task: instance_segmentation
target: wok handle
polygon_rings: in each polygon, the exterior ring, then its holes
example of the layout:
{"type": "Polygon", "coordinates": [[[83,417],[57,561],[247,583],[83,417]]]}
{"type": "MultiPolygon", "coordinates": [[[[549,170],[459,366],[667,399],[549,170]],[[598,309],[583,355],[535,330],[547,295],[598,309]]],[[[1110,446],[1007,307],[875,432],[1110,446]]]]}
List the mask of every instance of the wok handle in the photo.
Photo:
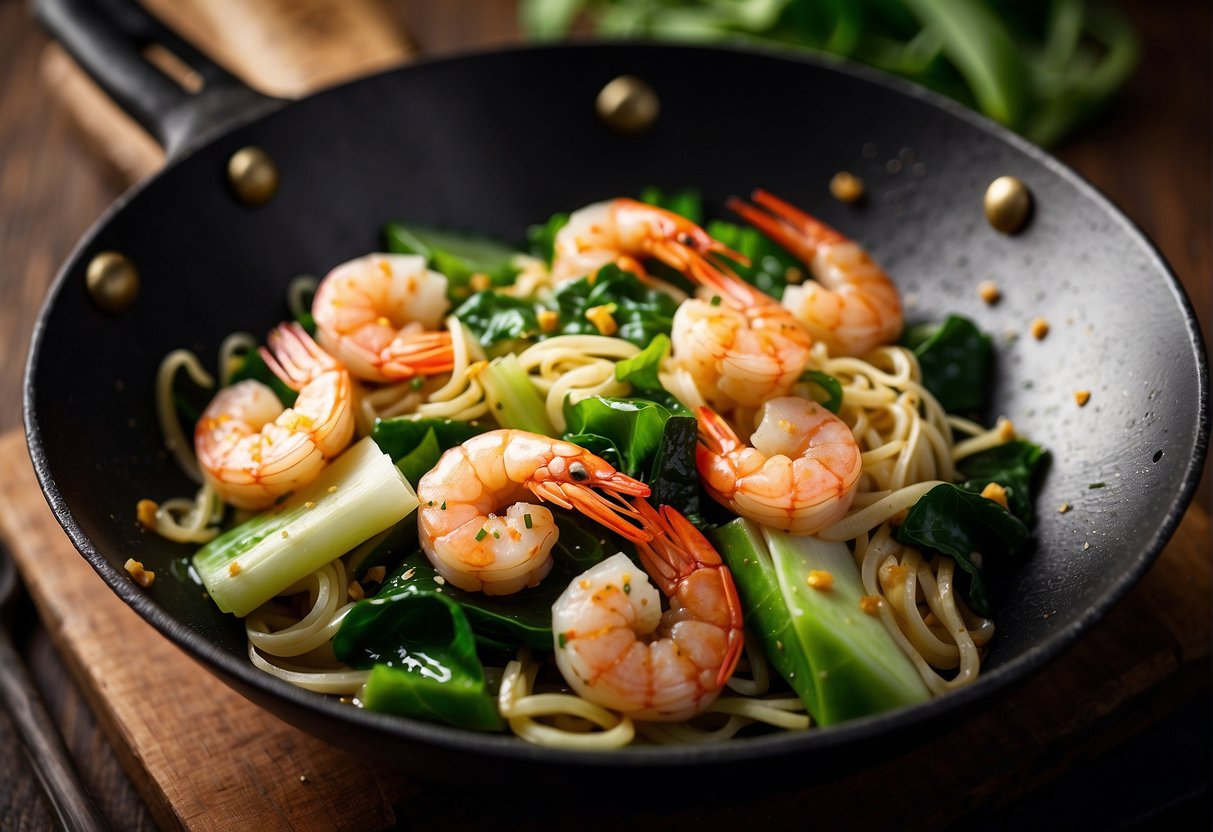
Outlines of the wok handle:
{"type": "Polygon", "coordinates": [[[35,15],[114,101],[150,132],[163,147],[169,159],[178,155],[191,143],[231,122],[278,107],[282,101],[256,92],[158,22],[132,0],[32,0],[35,15]],[[160,70],[148,57],[152,49],[165,50],[191,71],[202,86],[190,90],[160,70]]]}

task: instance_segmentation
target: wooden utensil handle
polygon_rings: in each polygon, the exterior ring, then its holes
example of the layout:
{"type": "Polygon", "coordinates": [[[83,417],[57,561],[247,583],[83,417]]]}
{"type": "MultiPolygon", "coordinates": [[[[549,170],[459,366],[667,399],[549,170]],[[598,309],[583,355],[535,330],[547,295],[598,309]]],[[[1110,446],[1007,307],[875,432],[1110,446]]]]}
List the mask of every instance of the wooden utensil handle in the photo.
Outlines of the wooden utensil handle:
{"type": "Polygon", "coordinates": [[[94,832],[111,828],[83,786],[71,762],[71,758],[53,722],[41,702],[39,694],[9,638],[7,631],[0,629],[0,702],[9,713],[44,791],[60,824],[70,832],[94,832]]]}

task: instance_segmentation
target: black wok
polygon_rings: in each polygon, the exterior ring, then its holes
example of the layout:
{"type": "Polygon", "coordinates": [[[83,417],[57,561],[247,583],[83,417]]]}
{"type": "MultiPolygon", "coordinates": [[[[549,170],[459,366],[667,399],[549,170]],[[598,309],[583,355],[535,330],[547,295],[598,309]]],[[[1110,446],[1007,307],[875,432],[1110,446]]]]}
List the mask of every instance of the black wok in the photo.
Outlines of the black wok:
{"type": "Polygon", "coordinates": [[[669,767],[696,774],[741,763],[750,773],[839,771],[862,750],[870,761],[1006,691],[1074,643],[1142,575],[1172,533],[1193,493],[1207,447],[1207,371],[1198,325],[1178,283],[1150,242],[1094,189],[1048,154],[958,106],[903,82],[821,58],[637,44],[534,48],[423,62],[286,104],[254,94],[141,14],[121,4],[43,0],[39,13],[116,98],[166,144],[171,160],[165,170],[121,198],[87,234],[59,274],[36,326],[28,364],[24,407],[30,452],[48,501],[72,541],[107,583],[145,619],[244,695],[292,723],[360,753],[391,757],[401,768],[434,776],[501,771],[575,779],[582,768],[669,767]],[[229,331],[265,332],[282,317],[286,282],[380,247],[381,224],[393,216],[520,240],[527,224],[604,197],[634,193],[649,185],[699,188],[719,213],[727,196],[766,186],[862,241],[899,281],[913,320],[963,313],[991,333],[1020,332],[1039,314],[1053,323],[1047,339],[1000,340],[995,410],[1054,453],[1040,502],[1037,552],[1011,580],[982,676],[975,685],[923,705],[805,734],[754,737],[707,748],[637,748],[603,754],[546,750],[506,736],[484,735],[358,710],[262,674],[248,663],[242,623],[217,611],[192,584],[169,579],[170,564],[191,551],[139,531],[133,517],[138,498],[192,493],[190,486],[163,451],[153,409],[154,368],[168,351],[182,346],[209,357],[229,331]],[[613,134],[595,117],[594,98],[603,85],[624,72],[644,78],[661,97],[661,114],[651,130],[638,138],[613,134]],[[110,249],[127,255],[143,277],[135,307],[117,316],[100,311],[85,291],[85,269],[94,255],[110,249]],[[281,188],[267,205],[250,209],[235,199],[224,181],[228,157],[249,144],[268,150],[281,172],[281,188]],[[1007,237],[988,226],[980,208],[987,183],[1004,173],[1019,176],[1035,195],[1035,214],[1022,234],[1007,237]],[[134,50],[152,40],[164,43],[206,78],[205,92],[190,97],[152,70],[134,50]],[[824,185],[844,168],[866,180],[869,197],[858,208],[832,201],[824,185]],[[145,592],[121,568],[130,556],[165,575],[145,592]],[[1005,300],[987,308],[974,289],[985,278],[1001,284],[1005,300]],[[1092,390],[1091,404],[1080,410],[1072,401],[1075,389],[1092,390]]]}

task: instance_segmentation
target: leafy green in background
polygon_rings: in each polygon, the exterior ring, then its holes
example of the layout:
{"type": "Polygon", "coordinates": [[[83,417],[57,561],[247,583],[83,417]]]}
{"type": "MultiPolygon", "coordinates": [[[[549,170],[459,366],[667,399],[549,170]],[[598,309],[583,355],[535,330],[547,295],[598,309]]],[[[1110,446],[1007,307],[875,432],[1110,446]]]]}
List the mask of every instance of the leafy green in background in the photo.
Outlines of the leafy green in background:
{"type": "Polygon", "coordinates": [[[1128,20],[1113,4],[1075,0],[697,0],[523,0],[520,6],[521,28],[536,40],[565,37],[579,17],[603,37],[647,37],[686,42],[754,42],[833,53],[909,79],[950,96],[1044,145],[1056,143],[1104,105],[1130,76],[1138,60],[1138,38],[1128,20]]]}
{"type": "Polygon", "coordinates": [[[903,333],[902,344],[915,352],[920,365],[923,385],[932,393],[947,413],[978,417],[987,405],[990,384],[990,369],[993,358],[993,349],[990,337],[981,331],[968,319],[951,314],[942,325],[926,324],[910,327],[903,333]]]}

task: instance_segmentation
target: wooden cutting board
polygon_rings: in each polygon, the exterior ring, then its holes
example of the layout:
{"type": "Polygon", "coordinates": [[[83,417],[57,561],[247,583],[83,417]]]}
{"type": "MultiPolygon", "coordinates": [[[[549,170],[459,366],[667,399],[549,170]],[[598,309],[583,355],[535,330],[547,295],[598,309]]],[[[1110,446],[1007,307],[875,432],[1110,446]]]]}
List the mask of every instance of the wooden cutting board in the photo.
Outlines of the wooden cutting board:
{"type": "Polygon", "coordinates": [[[922,747],[893,758],[872,760],[873,767],[845,780],[788,793],[738,796],[730,805],[694,808],[687,796],[675,796],[661,812],[629,811],[626,802],[598,808],[588,817],[580,808],[546,808],[542,815],[513,814],[507,823],[500,804],[466,799],[468,784],[428,785],[355,758],[289,726],[232,692],[149,626],[112,593],[68,541],[46,505],[27,459],[23,436],[14,432],[0,438],[0,504],[0,527],[44,623],[159,826],[191,830],[378,830],[401,821],[414,828],[443,829],[486,826],[609,829],[626,820],[656,829],[737,826],[762,816],[782,824],[803,820],[845,819],[848,828],[883,828],[894,805],[902,828],[933,828],[1010,803],[1166,715],[1209,686],[1210,522],[1202,508],[1190,508],[1174,539],[1140,583],[1092,632],[1062,658],[993,708],[922,747]],[[948,784],[948,799],[921,800],[922,783],[948,784]]]}

